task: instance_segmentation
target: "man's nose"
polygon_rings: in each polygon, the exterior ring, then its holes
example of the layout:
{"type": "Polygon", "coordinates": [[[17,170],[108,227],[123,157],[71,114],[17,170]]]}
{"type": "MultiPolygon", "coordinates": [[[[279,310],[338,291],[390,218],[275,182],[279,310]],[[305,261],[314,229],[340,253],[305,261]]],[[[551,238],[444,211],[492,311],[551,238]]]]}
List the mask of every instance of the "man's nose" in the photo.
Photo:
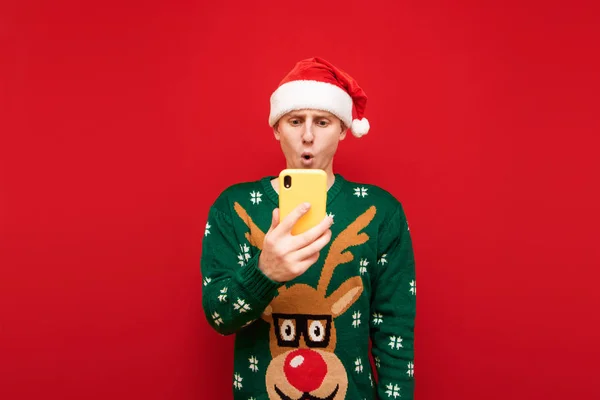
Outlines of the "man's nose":
{"type": "Polygon", "coordinates": [[[307,142],[309,143],[313,141],[314,139],[313,128],[311,123],[306,123],[305,126],[304,131],[302,136],[303,142],[307,142]]]}

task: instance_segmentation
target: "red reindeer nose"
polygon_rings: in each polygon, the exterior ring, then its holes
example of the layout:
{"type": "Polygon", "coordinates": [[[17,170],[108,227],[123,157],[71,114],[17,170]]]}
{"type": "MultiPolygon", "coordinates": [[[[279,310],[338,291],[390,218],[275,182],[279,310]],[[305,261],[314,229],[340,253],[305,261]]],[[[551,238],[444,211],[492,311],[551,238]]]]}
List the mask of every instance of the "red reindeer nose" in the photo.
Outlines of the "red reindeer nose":
{"type": "Polygon", "coordinates": [[[284,372],[288,382],[303,393],[308,393],[320,387],[327,373],[327,365],[320,354],[313,350],[307,349],[298,349],[287,355],[284,366],[284,372]]]}

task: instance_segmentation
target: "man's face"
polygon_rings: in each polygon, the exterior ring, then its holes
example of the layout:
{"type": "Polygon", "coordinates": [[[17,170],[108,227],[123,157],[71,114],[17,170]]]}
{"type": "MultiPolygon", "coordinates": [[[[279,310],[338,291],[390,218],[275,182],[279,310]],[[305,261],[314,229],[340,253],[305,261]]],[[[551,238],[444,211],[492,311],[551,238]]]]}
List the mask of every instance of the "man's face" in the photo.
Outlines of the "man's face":
{"type": "Polygon", "coordinates": [[[287,168],[310,169],[322,169],[326,171],[331,171],[333,158],[340,140],[345,138],[347,130],[339,118],[328,112],[316,110],[297,110],[284,115],[274,128],[275,138],[280,141],[281,147],[287,162],[287,168]]]}

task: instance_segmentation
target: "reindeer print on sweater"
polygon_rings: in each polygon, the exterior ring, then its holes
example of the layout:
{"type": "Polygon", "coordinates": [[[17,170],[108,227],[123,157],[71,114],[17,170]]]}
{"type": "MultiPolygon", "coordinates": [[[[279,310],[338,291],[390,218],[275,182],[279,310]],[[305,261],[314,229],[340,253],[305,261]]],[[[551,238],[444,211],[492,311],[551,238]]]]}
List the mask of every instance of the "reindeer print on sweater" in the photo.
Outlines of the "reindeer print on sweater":
{"type": "MultiPolygon", "coordinates": [[[[367,242],[369,238],[367,234],[359,232],[371,222],[377,211],[373,205],[334,239],[327,256],[316,288],[303,284],[295,284],[288,288],[281,287],[277,296],[264,310],[262,317],[270,326],[270,346],[272,358],[266,373],[266,388],[271,400],[305,399],[316,400],[325,399],[330,400],[345,399],[348,385],[347,371],[335,354],[336,340],[335,318],[343,314],[356,301],[363,291],[362,279],[357,276],[349,278],[330,295],[326,296],[327,289],[335,268],[343,264],[353,261],[354,257],[350,248],[367,242]]],[[[264,234],[252,221],[245,210],[236,202],[235,209],[239,217],[249,225],[251,241],[261,248],[264,234]]]]}

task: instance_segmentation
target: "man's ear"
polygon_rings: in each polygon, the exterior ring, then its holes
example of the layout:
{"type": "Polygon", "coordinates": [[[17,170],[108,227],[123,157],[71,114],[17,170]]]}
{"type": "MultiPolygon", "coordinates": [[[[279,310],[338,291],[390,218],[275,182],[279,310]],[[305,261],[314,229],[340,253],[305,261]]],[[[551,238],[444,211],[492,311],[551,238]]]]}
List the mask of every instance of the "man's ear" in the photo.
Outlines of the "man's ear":
{"type": "Polygon", "coordinates": [[[341,129],[342,128],[339,139],[340,141],[345,139],[348,129],[345,125],[345,124],[342,123],[341,129]]]}
{"type": "Polygon", "coordinates": [[[279,141],[280,139],[279,126],[279,122],[278,122],[273,126],[273,130],[275,138],[275,139],[279,141]]]}

